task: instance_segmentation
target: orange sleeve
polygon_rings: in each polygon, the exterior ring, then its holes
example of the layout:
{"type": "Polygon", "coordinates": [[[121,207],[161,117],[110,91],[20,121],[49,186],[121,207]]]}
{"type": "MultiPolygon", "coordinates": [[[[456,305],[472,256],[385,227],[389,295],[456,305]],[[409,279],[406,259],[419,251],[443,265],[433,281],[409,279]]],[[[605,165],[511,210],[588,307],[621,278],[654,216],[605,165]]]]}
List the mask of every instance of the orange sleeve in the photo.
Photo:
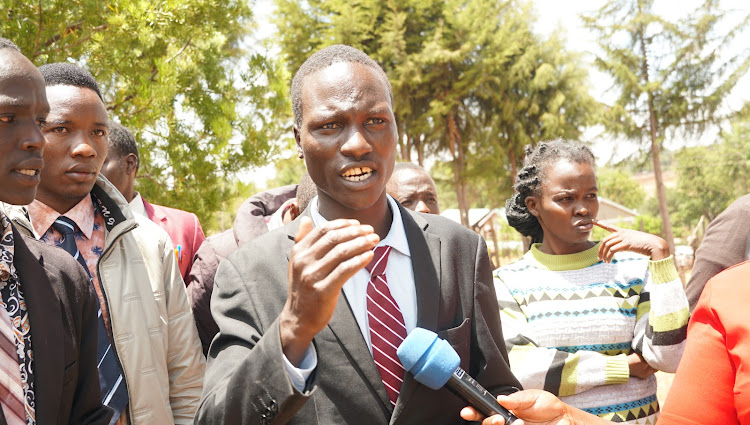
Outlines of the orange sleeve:
{"type": "Polygon", "coordinates": [[[686,347],[659,419],[659,425],[692,425],[715,424],[730,425],[739,424],[734,403],[735,371],[734,359],[728,350],[726,344],[726,331],[717,312],[732,316],[739,312],[725,312],[721,306],[712,306],[713,286],[711,280],[705,288],[690,321],[686,347]]]}

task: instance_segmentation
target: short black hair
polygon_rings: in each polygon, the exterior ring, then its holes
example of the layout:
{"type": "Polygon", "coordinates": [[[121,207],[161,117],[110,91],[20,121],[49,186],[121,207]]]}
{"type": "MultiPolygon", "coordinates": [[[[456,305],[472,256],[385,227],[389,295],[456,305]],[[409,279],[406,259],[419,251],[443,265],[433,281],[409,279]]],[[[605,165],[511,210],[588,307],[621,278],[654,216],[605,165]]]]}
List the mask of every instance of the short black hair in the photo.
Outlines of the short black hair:
{"type": "Polygon", "coordinates": [[[305,210],[309,203],[317,194],[317,186],[310,177],[308,172],[304,172],[302,176],[296,191],[297,207],[300,213],[305,210]]]}
{"type": "Polygon", "coordinates": [[[14,43],[10,40],[2,37],[0,37],[0,49],[9,49],[14,50],[20,53],[21,51],[19,47],[14,43]]]}
{"type": "Polygon", "coordinates": [[[95,92],[103,102],[103,99],[98,84],[90,72],[73,64],[67,63],[54,63],[41,66],[39,69],[43,76],[47,86],[65,85],[91,89],[95,92]]]}
{"type": "Polygon", "coordinates": [[[534,149],[530,144],[525,147],[526,154],[523,166],[515,177],[514,193],[506,203],[506,216],[508,223],[523,235],[531,237],[531,243],[541,243],[543,239],[543,229],[535,216],[531,214],[526,205],[525,201],[528,196],[539,195],[541,191],[542,182],[545,177],[547,165],[558,160],[565,159],[574,163],[595,165],[595,159],[593,154],[587,146],[581,143],[559,139],[539,143],[534,149]]]}
{"type": "Polygon", "coordinates": [[[313,73],[330,66],[335,63],[358,63],[364,65],[373,69],[382,76],[387,85],[389,98],[392,104],[393,99],[392,88],[389,80],[382,67],[365,53],[353,47],[346,45],[337,44],[322,49],[313,54],[305,61],[294,75],[291,88],[292,103],[295,125],[300,128],[302,120],[302,101],[301,101],[303,81],[305,77],[313,73]]]}
{"type": "Polygon", "coordinates": [[[140,160],[136,140],[133,134],[124,126],[110,119],[108,123],[109,131],[109,154],[113,154],[121,158],[129,154],[134,154],[138,160],[140,160]]]}

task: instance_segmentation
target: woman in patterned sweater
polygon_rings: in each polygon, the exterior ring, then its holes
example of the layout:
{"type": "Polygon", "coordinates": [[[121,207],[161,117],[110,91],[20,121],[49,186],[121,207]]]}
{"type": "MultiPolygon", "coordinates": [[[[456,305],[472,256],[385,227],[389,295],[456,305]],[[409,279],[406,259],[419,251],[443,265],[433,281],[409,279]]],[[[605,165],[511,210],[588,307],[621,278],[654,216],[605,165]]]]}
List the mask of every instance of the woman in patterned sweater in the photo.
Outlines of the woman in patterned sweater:
{"type": "Polygon", "coordinates": [[[655,371],[675,372],[684,346],[689,313],[687,300],[666,242],[659,236],[602,225],[612,233],[598,243],[588,240],[599,208],[593,153],[582,144],[557,140],[540,144],[532,152],[528,147],[525,163],[516,178],[515,193],[505,206],[509,223],[523,234],[532,238],[532,248],[519,260],[495,271],[495,286],[501,311],[503,332],[512,370],[526,389],[535,388],[550,391],[567,403],[615,422],[634,424],[654,424],[658,416],[655,371]]]}

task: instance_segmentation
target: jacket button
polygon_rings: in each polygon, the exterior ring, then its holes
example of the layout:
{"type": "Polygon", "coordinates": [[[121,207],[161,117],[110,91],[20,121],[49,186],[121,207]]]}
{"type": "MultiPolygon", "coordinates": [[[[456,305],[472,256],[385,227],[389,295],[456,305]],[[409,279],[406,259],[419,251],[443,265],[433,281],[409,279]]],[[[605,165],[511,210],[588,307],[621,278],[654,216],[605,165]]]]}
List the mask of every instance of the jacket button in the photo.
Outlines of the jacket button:
{"type": "Polygon", "coordinates": [[[260,423],[263,425],[268,425],[269,423],[269,418],[264,414],[262,414],[261,417],[260,423]]]}
{"type": "Polygon", "coordinates": [[[269,408],[270,412],[274,415],[278,413],[278,404],[275,399],[271,399],[269,408]]]}

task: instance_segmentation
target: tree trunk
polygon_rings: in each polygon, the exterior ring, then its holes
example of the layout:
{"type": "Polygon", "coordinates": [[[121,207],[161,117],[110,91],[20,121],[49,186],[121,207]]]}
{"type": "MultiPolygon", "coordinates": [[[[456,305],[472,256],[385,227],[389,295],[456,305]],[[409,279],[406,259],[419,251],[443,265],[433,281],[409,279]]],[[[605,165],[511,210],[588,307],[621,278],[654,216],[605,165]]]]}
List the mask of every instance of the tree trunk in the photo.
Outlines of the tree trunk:
{"type": "Polygon", "coordinates": [[[468,216],[469,205],[466,196],[466,190],[464,178],[465,170],[465,166],[463,150],[461,139],[453,114],[451,112],[448,116],[449,141],[453,158],[454,183],[456,190],[457,200],[461,224],[470,229],[471,229],[468,216]]]}
{"type": "MultiPolygon", "coordinates": [[[[653,92],[648,88],[649,82],[649,76],[648,61],[643,26],[639,30],[640,45],[642,52],[642,57],[641,70],[645,85],[647,88],[649,120],[651,147],[651,152],[654,170],[659,210],[662,221],[662,235],[668,244],[671,255],[675,253],[674,238],[667,204],[659,153],[660,149],[657,128],[658,124],[654,106],[653,92]]],[[[640,12],[641,6],[639,1],[638,7],[640,12]]]]}
{"type": "Polygon", "coordinates": [[[411,145],[412,136],[406,132],[405,134],[401,139],[399,144],[401,148],[401,160],[407,162],[411,162],[411,145]]]}
{"type": "Polygon", "coordinates": [[[666,196],[661,167],[659,153],[659,146],[654,127],[655,123],[655,117],[650,105],[651,124],[652,128],[651,133],[651,152],[653,160],[654,172],[656,183],[657,195],[660,215],[662,219],[662,230],[663,236],[669,247],[670,253],[675,254],[674,238],[668,209],[667,205],[666,196]]]}
{"type": "Polygon", "coordinates": [[[497,235],[495,229],[495,221],[493,218],[490,222],[490,227],[491,237],[493,244],[493,249],[494,251],[493,256],[495,259],[493,266],[493,270],[501,266],[500,252],[497,235]]]}
{"type": "Polygon", "coordinates": [[[414,141],[413,145],[415,148],[417,153],[417,157],[418,165],[424,168],[424,134],[420,134],[414,141]]]}

